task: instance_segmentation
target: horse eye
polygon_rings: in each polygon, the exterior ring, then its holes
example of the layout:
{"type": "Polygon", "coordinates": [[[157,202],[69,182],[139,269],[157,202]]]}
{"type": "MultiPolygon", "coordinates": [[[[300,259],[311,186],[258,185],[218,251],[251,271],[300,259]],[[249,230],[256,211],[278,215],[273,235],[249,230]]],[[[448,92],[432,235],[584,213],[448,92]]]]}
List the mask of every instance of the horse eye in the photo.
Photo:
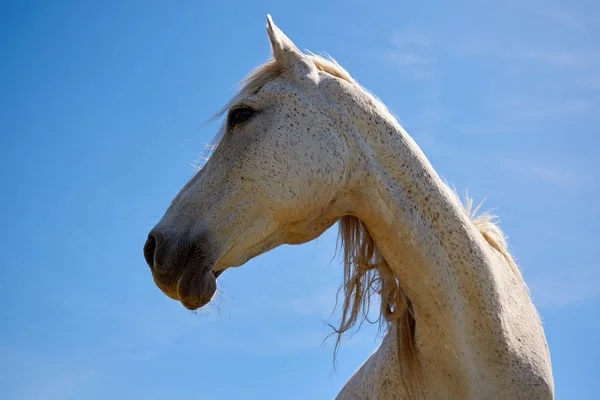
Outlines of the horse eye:
{"type": "Polygon", "coordinates": [[[232,128],[238,124],[248,121],[254,114],[256,112],[252,109],[247,107],[239,107],[230,111],[227,123],[229,128],[232,128]]]}

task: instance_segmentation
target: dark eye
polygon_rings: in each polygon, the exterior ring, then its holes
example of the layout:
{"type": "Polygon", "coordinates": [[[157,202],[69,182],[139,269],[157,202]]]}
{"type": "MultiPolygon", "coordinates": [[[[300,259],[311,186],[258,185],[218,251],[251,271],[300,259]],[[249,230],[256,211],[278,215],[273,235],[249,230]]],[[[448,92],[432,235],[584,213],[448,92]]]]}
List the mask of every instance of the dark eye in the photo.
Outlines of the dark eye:
{"type": "Polygon", "coordinates": [[[253,116],[255,112],[253,109],[246,107],[239,107],[231,110],[229,114],[227,123],[229,128],[233,128],[235,126],[239,124],[247,121],[253,116]]]}

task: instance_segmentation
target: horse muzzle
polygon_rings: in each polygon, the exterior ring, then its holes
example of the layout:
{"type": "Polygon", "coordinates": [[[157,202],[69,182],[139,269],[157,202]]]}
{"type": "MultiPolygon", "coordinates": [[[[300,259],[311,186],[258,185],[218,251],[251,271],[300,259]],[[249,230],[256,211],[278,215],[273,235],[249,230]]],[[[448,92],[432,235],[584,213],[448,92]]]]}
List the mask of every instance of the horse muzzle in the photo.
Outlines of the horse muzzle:
{"type": "Polygon", "coordinates": [[[185,308],[195,310],[209,303],[215,294],[217,286],[217,278],[220,273],[213,272],[214,262],[208,241],[201,238],[191,240],[180,235],[166,235],[155,228],[149,235],[144,247],[144,256],[151,270],[155,284],[170,298],[180,301],[185,308]]]}

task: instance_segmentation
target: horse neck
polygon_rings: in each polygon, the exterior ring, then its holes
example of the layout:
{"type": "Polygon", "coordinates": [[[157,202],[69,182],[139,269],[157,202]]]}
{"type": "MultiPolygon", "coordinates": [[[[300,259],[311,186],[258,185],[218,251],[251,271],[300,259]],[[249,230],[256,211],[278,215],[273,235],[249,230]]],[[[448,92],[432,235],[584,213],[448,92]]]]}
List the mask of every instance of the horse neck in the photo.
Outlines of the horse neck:
{"type": "MultiPolygon", "coordinates": [[[[519,274],[514,271],[506,258],[491,247],[469,218],[455,195],[436,173],[417,145],[399,125],[395,119],[381,107],[363,107],[364,114],[359,116],[361,131],[356,141],[360,153],[355,184],[355,208],[353,213],[365,223],[379,250],[400,282],[406,294],[413,304],[417,324],[416,345],[426,369],[428,364],[441,375],[452,375],[454,382],[445,384],[463,386],[457,391],[471,390],[486,373],[498,369],[489,364],[493,357],[522,347],[522,341],[529,342],[537,348],[546,348],[546,354],[539,355],[539,363],[544,364],[548,358],[546,343],[537,314],[519,274]],[[529,321],[522,325],[523,318],[529,321]]],[[[508,359],[496,361],[509,363],[508,359]]]]}

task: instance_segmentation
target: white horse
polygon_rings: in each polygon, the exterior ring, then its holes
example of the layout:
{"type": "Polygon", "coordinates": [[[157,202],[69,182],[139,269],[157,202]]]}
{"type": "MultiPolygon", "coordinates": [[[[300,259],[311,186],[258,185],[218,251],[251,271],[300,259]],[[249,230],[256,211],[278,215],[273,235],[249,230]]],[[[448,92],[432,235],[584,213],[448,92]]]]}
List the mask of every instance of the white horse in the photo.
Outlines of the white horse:
{"type": "Polygon", "coordinates": [[[267,31],[275,59],[259,67],[244,81],[240,91],[221,113],[228,113],[213,155],[175,198],[163,217],[151,232],[143,249],[155,282],[165,294],[193,310],[208,304],[216,290],[218,276],[228,268],[240,266],[250,259],[279,245],[304,243],[315,238],[339,220],[344,253],[344,304],[339,336],[365,317],[371,293],[381,295],[381,315],[388,328],[382,344],[344,386],[338,399],[398,399],[422,397],[429,399],[552,399],[554,394],[550,357],[542,325],[519,270],[508,253],[503,234],[488,215],[475,218],[469,201],[465,209],[453,191],[441,180],[415,142],[380,101],[359,85],[336,62],[302,52],[275,26],[268,15],[267,31]]]}

